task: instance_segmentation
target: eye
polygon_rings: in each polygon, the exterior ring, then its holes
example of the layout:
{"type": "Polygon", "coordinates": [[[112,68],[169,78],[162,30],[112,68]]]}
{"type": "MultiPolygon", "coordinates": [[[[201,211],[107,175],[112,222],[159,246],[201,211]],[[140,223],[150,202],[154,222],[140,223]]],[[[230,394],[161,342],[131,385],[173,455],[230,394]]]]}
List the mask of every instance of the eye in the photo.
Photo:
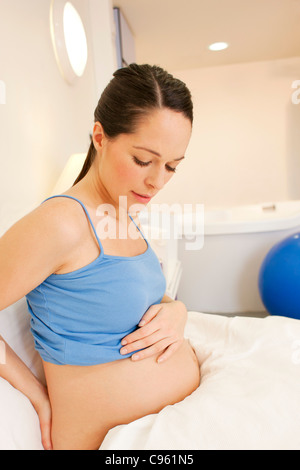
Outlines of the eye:
{"type": "MultiPolygon", "coordinates": [[[[137,157],[133,156],[133,159],[136,164],[140,166],[145,167],[151,164],[152,163],[151,161],[147,162],[144,162],[138,159],[137,157]]],[[[176,173],[176,168],[174,168],[166,164],[165,167],[168,172],[176,173]]]]}
{"type": "Polygon", "coordinates": [[[171,172],[176,173],[176,168],[173,168],[168,165],[166,165],[166,168],[168,172],[171,172]]]}
{"type": "Polygon", "coordinates": [[[147,166],[152,162],[144,162],[138,159],[137,157],[133,156],[133,159],[136,164],[145,167],[143,166],[147,166]]]}

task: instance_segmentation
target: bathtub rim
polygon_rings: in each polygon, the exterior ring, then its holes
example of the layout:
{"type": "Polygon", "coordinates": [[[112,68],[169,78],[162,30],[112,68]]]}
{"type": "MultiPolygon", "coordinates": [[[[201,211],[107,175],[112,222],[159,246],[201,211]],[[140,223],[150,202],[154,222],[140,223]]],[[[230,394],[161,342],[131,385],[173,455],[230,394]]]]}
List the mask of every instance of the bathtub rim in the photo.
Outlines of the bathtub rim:
{"type": "MultiPolygon", "coordinates": [[[[248,233],[257,233],[296,229],[295,232],[300,230],[300,200],[291,200],[289,201],[274,201],[261,203],[250,205],[242,205],[226,207],[204,207],[204,225],[200,231],[196,229],[195,225],[188,220],[191,214],[183,214],[183,220],[179,220],[181,236],[214,235],[224,235],[248,233]],[[260,208],[264,210],[272,206],[281,208],[289,205],[294,209],[291,214],[286,211],[286,217],[281,209],[280,213],[268,212],[262,213],[262,217],[258,218],[246,217],[247,212],[260,208]],[[235,210],[241,211],[245,209],[245,218],[242,220],[231,219],[219,221],[217,219],[213,221],[209,220],[208,213],[212,214],[221,213],[225,214],[235,210]]],[[[194,221],[196,216],[192,212],[194,221]]]]}

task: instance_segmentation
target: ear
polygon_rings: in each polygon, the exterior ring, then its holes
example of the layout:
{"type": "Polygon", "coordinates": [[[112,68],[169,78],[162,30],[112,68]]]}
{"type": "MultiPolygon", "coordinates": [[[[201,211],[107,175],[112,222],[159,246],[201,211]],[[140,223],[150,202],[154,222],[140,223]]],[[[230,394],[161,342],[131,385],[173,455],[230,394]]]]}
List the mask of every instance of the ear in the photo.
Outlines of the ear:
{"type": "Polygon", "coordinates": [[[96,122],[94,125],[93,131],[93,135],[92,137],[94,146],[97,151],[102,149],[103,147],[104,142],[106,138],[102,124],[100,122],[96,122]]]}

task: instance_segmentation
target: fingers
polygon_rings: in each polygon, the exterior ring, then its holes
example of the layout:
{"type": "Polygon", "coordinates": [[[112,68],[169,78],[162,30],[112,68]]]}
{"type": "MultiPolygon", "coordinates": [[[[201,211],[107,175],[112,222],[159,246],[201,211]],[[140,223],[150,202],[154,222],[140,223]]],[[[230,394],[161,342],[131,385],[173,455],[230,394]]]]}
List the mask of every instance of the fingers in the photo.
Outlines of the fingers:
{"type": "MultiPolygon", "coordinates": [[[[152,321],[148,320],[149,322],[144,326],[123,338],[121,342],[122,346],[128,345],[131,343],[137,342],[143,338],[147,337],[152,334],[160,328],[160,324],[154,320],[152,321]]],[[[137,349],[136,347],[132,350],[137,349]]]]}
{"type": "Polygon", "coordinates": [[[164,339],[157,342],[151,346],[147,348],[137,352],[136,354],[132,355],[131,359],[134,361],[139,361],[155,355],[169,347],[170,343],[170,339],[164,339]]]}
{"type": "Polygon", "coordinates": [[[160,363],[165,361],[171,357],[174,352],[176,352],[180,346],[183,342],[183,340],[182,340],[171,344],[157,359],[157,362],[160,363]]]}
{"type": "Polygon", "coordinates": [[[164,352],[160,356],[160,362],[166,360],[176,351],[183,340],[184,321],[181,310],[176,307],[180,304],[174,303],[152,305],[147,311],[139,324],[140,328],[123,338],[121,342],[122,346],[120,353],[124,355],[137,352],[131,356],[132,360],[139,360],[164,352]]]}
{"type": "Polygon", "coordinates": [[[51,423],[50,421],[46,421],[40,420],[40,424],[42,440],[42,444],[45,450],[52,450],[51,431],[51,423]]]}
{"type": "Polygon", "coordinates": [[[48,397],[46,401],[44,401],[43,406],[39,409],[38,413],[40,425],[42,444],[45,450],[52,450],[51,429],[51,408],[50,403],[48,397]]]}
{"type": "Polygon", "coordinates": [[[138,350],[140,355],[140,350],[145,348],[149,348],[149,346],[153,345],[162,339],[161,336],[161,332],[160,334],[159,330],[148,336],[141,336],[141,339],[139,339],[131,343],[129,343],[124,347],[121,348],[120,352],[123,356],[124,355],[131,353],[138,350]]]}
{"type": "Polygon", "coordinates": [[[152,305],[143,316],[138,326],[141,327],[149,323],[157,314],[160,310],[161,310],[162,306],[161,304],[154,304],[156,305],[152,305]]]}

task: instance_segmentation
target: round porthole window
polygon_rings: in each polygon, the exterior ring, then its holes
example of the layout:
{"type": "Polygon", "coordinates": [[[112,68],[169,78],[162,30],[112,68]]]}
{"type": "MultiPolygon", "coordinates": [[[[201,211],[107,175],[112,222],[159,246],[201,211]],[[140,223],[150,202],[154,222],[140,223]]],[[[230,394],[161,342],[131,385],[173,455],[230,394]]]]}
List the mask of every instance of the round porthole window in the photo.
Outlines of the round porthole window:
{"type": "Polygon", "coordinates": [[[88,56],[88,51],[86,35],[83,23],[79,14],[71,2],[67,2],[64,0],[52,0],[50,12],[50,24],[52,40],[55,54],[58,65],[62,75],[69,84],[73,84],[77,79],[83,75],[86,67],[88,56]]]}

